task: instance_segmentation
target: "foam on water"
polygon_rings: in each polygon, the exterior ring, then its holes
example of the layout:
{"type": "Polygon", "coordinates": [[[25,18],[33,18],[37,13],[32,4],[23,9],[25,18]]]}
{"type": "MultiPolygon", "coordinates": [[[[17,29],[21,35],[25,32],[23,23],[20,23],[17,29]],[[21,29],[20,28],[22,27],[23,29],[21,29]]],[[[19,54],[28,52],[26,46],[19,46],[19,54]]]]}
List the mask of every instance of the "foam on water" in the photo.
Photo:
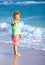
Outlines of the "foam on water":
{"type": "Polygon", "coordinates": [[[34,4],[45,4],[45,1],[16,1],[18,2],[14,1],[0,1],[0,4],[6,4],[4,5],[11,4],[21,5],[25,5],[34,4]]]}
{"type": "MultiPolygon", "coordinates": [[[[24,22],[20,22],[20,25],[22,33],[22,39],[20,40],[20,44],[18,45],[25,47],[33,48],[38,49],[45,50],[45,28],[41,28],[32,26],[27,24],[24,24],[24,22]]],[[[11,24],[9,24],[5,22],[1,23],[0,24],[0,43],[1,41],[7,43],[12,43],[11,38],[11,33],[12,35],[11,30],[11,24]]]]}

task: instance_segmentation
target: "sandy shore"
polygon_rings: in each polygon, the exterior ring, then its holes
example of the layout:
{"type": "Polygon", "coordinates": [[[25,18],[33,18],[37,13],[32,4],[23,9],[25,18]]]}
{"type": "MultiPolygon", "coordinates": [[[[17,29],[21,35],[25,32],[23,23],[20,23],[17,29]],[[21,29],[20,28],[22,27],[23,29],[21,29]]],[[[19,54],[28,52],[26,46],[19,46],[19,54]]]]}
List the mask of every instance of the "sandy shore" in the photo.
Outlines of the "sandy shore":
{"type": "Polygon", "coordinates": [[[14,56],[13,53],[13,45],[12,44],[0,43],[0,65],[45,65],[45,51],[38,50],[25,48],[21,47],[18,47],[18,51],[23,55],[19,57],[20,56],[14,56]]]}

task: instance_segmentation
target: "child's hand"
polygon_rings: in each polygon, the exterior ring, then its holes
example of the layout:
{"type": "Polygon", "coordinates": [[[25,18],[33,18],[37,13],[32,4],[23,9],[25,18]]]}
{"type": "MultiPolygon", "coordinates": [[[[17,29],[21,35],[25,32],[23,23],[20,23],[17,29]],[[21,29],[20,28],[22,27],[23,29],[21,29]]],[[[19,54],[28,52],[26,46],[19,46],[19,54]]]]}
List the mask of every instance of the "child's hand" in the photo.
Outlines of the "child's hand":
{"type": "Polygon", "coordinates": [[[15,24],[11,24],[12,28],[14,25],[15,24]]]}
{"type": "Polygon", "coordinates": [[[19,37],[22,38],[22,36],[23,35],[19,34],[19,37]]]}

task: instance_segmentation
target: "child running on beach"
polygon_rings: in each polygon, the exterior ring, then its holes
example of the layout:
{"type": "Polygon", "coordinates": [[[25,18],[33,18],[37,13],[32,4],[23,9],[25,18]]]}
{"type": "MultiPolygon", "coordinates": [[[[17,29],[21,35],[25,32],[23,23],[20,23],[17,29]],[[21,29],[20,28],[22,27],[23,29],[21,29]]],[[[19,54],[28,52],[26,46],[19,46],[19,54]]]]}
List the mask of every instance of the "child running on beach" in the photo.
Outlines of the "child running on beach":
{"type": "Polygon", "coordinates": [[[21,37],[21,32],[19,24],[20,22],[20,12],[16,11],[17,12],[14,12],[13,16],[14,20],[12,24],[11,23],[12,29],[12,42],[14,46],[13,45],[14,51],[14,55],[22,56],[21,55],[21,54],[17,52],[17,46],[21,37]]]}

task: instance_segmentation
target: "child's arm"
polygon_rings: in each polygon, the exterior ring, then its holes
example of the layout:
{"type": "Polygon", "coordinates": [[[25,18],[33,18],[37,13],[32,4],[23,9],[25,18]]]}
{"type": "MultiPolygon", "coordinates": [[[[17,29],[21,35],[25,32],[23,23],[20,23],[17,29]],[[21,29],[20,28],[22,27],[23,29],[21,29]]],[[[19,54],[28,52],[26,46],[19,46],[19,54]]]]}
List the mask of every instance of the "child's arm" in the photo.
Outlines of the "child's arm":
{"type": "Polygon", "coordinates": [[[10,25],[12,26],[12,27],[16,24],[14,23],[10,25]]]}

